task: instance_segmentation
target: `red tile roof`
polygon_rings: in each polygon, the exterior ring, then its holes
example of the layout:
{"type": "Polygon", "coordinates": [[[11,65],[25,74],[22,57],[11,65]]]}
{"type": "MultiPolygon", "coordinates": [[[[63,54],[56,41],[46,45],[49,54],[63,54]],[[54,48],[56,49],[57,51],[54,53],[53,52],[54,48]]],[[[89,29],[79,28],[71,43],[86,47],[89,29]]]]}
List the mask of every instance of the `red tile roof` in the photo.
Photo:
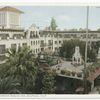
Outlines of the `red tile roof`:
{"type": "Polygon", "coordinates": [[[91,81],[94,81],[100,74],[100,68],[93,73],[91,73],[87,79],[91,81]]]}
{"type": "Polygon", "coordinates": [[[13,7],[5,6],[7,7],[0,8],[0,11],[6,11],[19,13],[23,13],[23,12],[13,7]]]}

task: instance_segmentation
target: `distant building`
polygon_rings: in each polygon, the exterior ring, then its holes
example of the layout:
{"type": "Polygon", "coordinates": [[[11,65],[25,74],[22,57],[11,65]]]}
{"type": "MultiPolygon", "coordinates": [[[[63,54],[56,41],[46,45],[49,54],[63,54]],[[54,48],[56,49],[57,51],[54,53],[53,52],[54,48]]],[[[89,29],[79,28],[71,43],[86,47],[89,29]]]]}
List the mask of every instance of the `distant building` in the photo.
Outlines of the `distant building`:
{"type": "Polygon", "coordinates": [[[25,40],[25,36],[24,29],[21,29],[21,15],[23,12],[15,8],[11,7],[7,7],[9,6],[1,8],[0,9],[0,59],[3,60],[5,56],[5,50],[8,48],[17,47],[25,44],[28,42],[25,40]]]}
{"type": "MultiPolygon", "coordinates": [[[[5,50],[10,48],[14,48],[15,47],[16,49],[20,46],[26,45],[30,47],[36,56],[41,52],[44,52],[52,54],[53,52],[57,52],[61,46],[64,42],[64,41],[74,39],[78,39],[84,41],[85,41],[86,37],[86,31],[75,31],[77,30],[71,31],[51,30],[50,26],[49,28],[48,26],[45,30],[41,30],[34,24],[33,24],[26,30],[21,28],[21,14],[23,14],[23,12],[15,8],[6,6],[8,7],[6,7],[0,8],[0,59],[2,59],[3,60],[5,56],[5,50]]],[[[89,31],[89,37],[88,41],[100,41],[100,31],[89,31]]]]}

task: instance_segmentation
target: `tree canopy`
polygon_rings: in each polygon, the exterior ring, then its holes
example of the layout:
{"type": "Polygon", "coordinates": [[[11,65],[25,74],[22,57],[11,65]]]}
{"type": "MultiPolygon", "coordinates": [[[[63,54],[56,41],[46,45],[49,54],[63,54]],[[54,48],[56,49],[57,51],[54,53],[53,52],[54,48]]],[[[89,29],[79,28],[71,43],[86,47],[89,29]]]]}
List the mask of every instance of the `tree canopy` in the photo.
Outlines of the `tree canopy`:
{"type": "Polygon", "coordinates": [[[19,47],[18,49],[14,48],[8,49],[6,53],[6,61],[5,63],[0,65],[0,94],[4,93],[5,94],[9,94],[14,93],[19,94],[17,93],[24,94],[28,94],[45,93],[54,93],[52,90],[54,90],[54,85],[55,79],[53,75],[48,73],[42,68],[41,69],[41,64],[39,64],[38,60],[34,56],[33,52],[32,51],[29,47],[25,46],[26,47],[19,47]],[[48,85],[49,83],[50,89],[49,87],[49,92],[48,91],[47,83],[48,85]],[[45,87],[45,91],[44,89],[45,87]],[[44,91],[46,92],[43,92],[44,91]]]}
{"type": "Polygon", "coordinates": [[[54,18],[55,17],[52,17],[50,26],[52,30],[56,30],[57,26],[56,21],[54,18]]]}
{"type": "MultiPolygon", "coordinates": [[[[68,60],[71,60],[72,59],[72,55],[73,55],[75,50],[75,46],[79,46],[80,48],[80,52],[82,56],[82,57],[84,61],[85,51],[85,42],[84,41],[76,40],[67,40],[69,41],[64,41],[64,43],[63,43],[61,48],[60,49],[59,55],[62,57],[64,57],[68,60]]],[[[96,60],[97,52],[98,54],[98,49],[100,46],[100,42],[90,42],[92,43],[88,43],[88,51],[87,55],[88,57],[88,61],[95,61],[96,60]]]]}
{"type": "Polygon", "coordinates": [[[2,65],[2,70],[1,68],[2,73],[1,76],[2,78],[11,77],[14,79],[20,84],[18,88],[21,92],[22,93],[29,93],[33,92],[35,84],[36,74],[37,76],[38,65],[34,57],[34,55],[30,49],[28,48],[30,47],[19,47],[17,51],[15,48],[7,50],[6,59],[6,63],[2,65]]]}

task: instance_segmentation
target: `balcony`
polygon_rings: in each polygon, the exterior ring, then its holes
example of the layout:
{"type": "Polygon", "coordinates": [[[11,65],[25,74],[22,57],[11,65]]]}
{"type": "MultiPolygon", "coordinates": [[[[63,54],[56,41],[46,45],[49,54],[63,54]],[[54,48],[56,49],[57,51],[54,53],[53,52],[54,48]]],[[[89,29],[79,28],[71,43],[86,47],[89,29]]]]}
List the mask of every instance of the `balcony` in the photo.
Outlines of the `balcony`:
{"type": "Polygon", "coordinates": [[[47,44],[49,45],[47,46],[52,46],[54,44],[51,42],[47,44]]]}
{"type": "Polygon", "coordinates": [[[44,47],[48,45],[46,43],[42,43],[41,42],[40,47],[44,47]]]}
{"type": "Polygon", "coordinates": [[[14,31],[19,32],[24,32],[24,28],[1,28],[0,26],[0,31],[11,31],[14,32],[12,31],[16,32],[14,31]]]}
{"type": "Polygon", "coordinates": [[[0,40],[5,40],[9,39],[9,34],[0,34],[0,40]]]}
{"type": "Polygon", "coordinates": [[[40,47],[52,46],[54,44],[52,43],[47,43],[49,44],[46,43],[42,43],[41,42],[40,47]]]}

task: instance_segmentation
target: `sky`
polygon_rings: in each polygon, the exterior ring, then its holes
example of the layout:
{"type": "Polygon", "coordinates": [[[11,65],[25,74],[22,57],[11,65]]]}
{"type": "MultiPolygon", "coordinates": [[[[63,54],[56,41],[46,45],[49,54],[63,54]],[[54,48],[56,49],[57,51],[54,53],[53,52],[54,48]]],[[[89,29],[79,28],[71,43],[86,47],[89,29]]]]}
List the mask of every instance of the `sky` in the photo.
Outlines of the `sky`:
{"type": "MultiPolygon", "coordinates": [[[[45,27],[50,25],[51,19],[53,17],[55,18],[57,26],[58,26],[58,29],[64,30],[62,29],[67,29],[78,28],[76,29],[82,28],[86,28],[86,11],[87,11],[85,6],[81,7],[83,6],[14,6],[24,12],[24,14],[22,14],[21,19],[22,27],[27,28],[31,26],[32,24],[36,24],[40,29],[44,29],[45,27]]],[[[100,29],[100,8],[94,7],[90,7],[89,10],[89,29],[94,30],[98,29],[99,27],[100,29]]]]}

